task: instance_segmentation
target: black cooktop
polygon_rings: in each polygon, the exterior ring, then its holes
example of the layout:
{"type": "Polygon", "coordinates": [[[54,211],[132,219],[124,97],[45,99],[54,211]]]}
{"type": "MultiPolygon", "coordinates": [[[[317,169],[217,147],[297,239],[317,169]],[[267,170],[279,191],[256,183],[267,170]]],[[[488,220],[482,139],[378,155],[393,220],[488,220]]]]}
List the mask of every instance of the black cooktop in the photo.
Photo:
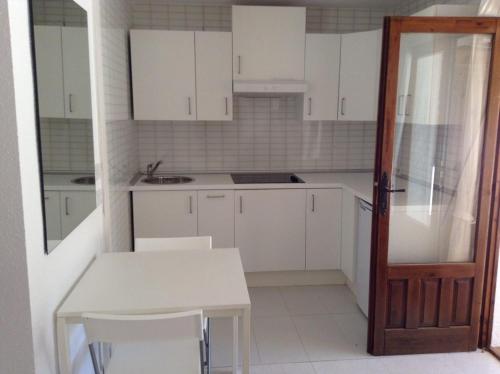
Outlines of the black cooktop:
{"type": "Polygon", "coordinates": [[[232,179],[235,184],[255,184],[278,183],[303,183],[305,182],[294,174],[288,173],[238,173],[236,174],[231,174],[232,179]]]}

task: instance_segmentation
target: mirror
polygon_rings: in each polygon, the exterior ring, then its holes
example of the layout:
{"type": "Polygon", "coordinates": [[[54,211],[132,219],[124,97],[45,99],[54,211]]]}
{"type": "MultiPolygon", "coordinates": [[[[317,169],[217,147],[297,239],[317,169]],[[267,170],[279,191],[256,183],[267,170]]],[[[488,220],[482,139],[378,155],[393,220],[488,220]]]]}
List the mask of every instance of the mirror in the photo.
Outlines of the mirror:
{"type": "Polygon", "coordinates": [[[96,208],[96,199],[90,79],[87,12],[72,0],[47,1],[43,0],[31,0],[31,13],[37,102],[39,149],[46,246],[45,250],[48,254],[96,208]]]}

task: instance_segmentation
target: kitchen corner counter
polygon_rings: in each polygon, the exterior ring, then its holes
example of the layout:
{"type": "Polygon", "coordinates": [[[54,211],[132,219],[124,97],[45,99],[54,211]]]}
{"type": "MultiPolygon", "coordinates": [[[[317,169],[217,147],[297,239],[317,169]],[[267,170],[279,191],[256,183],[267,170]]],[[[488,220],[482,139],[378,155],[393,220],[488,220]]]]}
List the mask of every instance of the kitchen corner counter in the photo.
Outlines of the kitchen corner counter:
{"type": "Polygon", "coordinates": [[[54,173],[52,174],[48,173],[43,175],[44,181],[44,190],[47,191],[95,191],[95,185],[90,185],[76,184],[71,181],[74,179],[79,177],[90,176],[94,174],[89,173],[54,173]]]}
{"type": "Polygon", "coordinates": [[[230,174],[187,174],[179,173],[178,175],[188,176],[195,180],[187,184],[168,185],[152,185],[141,182],[142,178],[135,178],[136,182],[131,185],[129,191],[171,191],[194,190],[222,190],[226,189],[233,190],[266,189],[298,189],[321,188],[345,188],[349,190],[357,197],[371,203],[372,201],[373,177],[373,173],[327,173],[323,172],[303,173],[294,173],[306,183],[244,184],[234,184],[230,174]]]}

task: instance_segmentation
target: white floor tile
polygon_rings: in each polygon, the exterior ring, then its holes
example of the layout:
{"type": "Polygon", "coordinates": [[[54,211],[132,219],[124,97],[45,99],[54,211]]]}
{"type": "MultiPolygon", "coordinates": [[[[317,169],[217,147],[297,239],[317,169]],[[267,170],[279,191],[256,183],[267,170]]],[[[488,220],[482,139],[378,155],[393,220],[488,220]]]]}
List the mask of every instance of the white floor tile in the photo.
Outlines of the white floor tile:
{"type": "Polygon", "coordinates": [[[455,353],[447,354],[457,369],[457,372],[461,374],[478,374],[476,373],[485,374],[496,374],[500,373],[500,361],[490,354],[486,352],[476,351],[478,352],[460,353],[455,353]]]}
{"type": "MultiPolygon", "coordinates": [[[[210,335],[211,343],[210,347],[211,351],[211,367],[224,367],[232,365],[232,356],[233,342],[232,338],[233,334],[232,329],[232,318],[212,318],[210,321],[210,335]]],[[[253,333],[252,331],[251,340],[251,353],[250,360],[251,364],[261,364],[253,333]]],[[[242,324],[240,318],[239,329],[239,336],[241,341],[242,333],[242,324]]],[[[241,350],[241,342],[240,345],[239,361],[241,364],[242,359],[241,350]]]]}
{"type": "Polygon", "coordinates": [[[359,312],[348,314],[337,314],[333,316],[335,320],[344,337],[346,338],[349,343],[353,344],[357,352],[364,354],[366,353],[367,336],[368,322],[366,317],[362,313],[358,311],[359,312]]]}
{"type": "Polygon", "coordinates": [[[309,287],[284,287],[280,289],[287,308],[291,316],[303,315],[324,314],[329,312],[321,300],[320,294],[316,291],[317,287],[311,286],[309,287]]]}
{"type": "Polygon", "coordinates": [[[321,301],[327,310],[328,313],[336,314],[341,313],[355,313],[359,311],[355,297],[352,293],[347,286],[339,286],[323,286],[315,288],[314,292],[318,293],[320,297],[321,301]]]}
{"type": "Polygon", "coordinates": [[[291,318],[286,315],[281,317],[255,317],[253,321],[253,327],[257,348],[259,352],[260,359],[263,364],[282,363],[306,362],[308,359],[300,340],[293,322],[291,318]]]}
{"type": "Polygon", "coordinates": [[[317,374],[331,374],[335,373],[342,374],[387,374],[387,368],[384,364],[384,359],[363,359],[361,360],[352,360],[332,361],[314,362],[313,366],[317,374]]]}
{"type": "Polygon", "coordinates": [[[279,288],[277,287],[260,287],[258,288],[249,288],[249,292],[252,305],[252,316],[283,316],[288,315],[287,309],[279,288]]]}
{"type": "Polygon", "coordinates": [[[250,369],[251,374],[315,374],[314,368],[311,363],[295,363],[293,364],[287,364],[269,365],[255,366],[250,369]]]}
{"type": "Polygon", "coordinates": [[[311,361],[337,360],[368,357],[368,354],[351,340],[345,337],[337,323],[336,315],[320,315],[316,316],[302,316],[292,317],[297,328],[300,337],[308,356],[311,361]]]}

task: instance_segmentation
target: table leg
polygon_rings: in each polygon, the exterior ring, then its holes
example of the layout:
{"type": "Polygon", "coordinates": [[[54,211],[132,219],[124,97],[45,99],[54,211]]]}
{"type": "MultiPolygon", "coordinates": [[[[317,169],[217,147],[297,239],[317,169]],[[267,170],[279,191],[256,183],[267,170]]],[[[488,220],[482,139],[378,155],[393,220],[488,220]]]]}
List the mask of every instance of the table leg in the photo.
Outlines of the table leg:
{"type": "Polygon", "coordinates": [[[250,374],[250,348],[251,332],[250,328],[251,322],[251,313],[250,308],[243,310],[243,322],[242,357],[242,363],[243,365],[242,370],[242,374],[250,374]]]}
{"type": "Polygon", "coordinates": [[[66,322],[65,318],[59,317],[57,319],[57,343],[58,349],[59,371],[60,374],[71,374],[71,364],[70,357],[68,325],[66,322]]]}
{"type": "Polygon", "coordinates": [[[239,319],[238,315],[234,315],[236,316],[233,316],[233,352],[232,359],[233,357],[232,366],[232,373],[234,374],[238,374],[239,358],[239,322],[238,318],[239,319]]]}

